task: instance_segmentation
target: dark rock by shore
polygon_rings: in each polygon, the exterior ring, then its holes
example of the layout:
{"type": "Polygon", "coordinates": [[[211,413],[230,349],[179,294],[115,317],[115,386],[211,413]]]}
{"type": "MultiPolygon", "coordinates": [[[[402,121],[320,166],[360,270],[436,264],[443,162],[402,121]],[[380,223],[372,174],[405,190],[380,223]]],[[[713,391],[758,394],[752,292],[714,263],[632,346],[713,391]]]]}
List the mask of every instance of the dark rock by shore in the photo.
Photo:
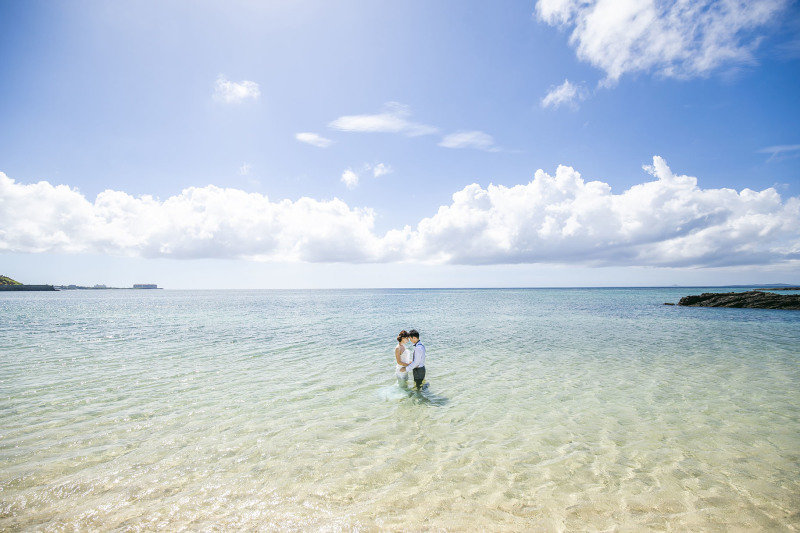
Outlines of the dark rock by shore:
{"type": "Polygon", "coordinates": [[[781,295],[769,292],[759,291],[750,291],[735,293],[704,293],[700,295],[687,296],[680,299],[678,305],[683,306],[708,307],[747,308],[800,310],[800,295],[781,295]]]}

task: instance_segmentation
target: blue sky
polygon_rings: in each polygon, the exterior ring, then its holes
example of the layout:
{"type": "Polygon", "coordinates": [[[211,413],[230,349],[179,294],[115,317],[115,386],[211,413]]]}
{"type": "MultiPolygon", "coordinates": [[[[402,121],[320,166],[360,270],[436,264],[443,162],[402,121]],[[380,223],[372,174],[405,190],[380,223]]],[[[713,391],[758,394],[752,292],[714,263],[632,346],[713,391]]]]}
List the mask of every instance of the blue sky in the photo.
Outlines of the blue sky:
{"type": "Polygon", "coordinates": [[[0,1],[0,193],[0,273],[31,283],[128,285],[150,281],[169,288],[237,288],[647,285],[800,282],[800,5],[789,0],[668,2],[555,0],[490,2],[437,1],[103,2],[0,1]]]}

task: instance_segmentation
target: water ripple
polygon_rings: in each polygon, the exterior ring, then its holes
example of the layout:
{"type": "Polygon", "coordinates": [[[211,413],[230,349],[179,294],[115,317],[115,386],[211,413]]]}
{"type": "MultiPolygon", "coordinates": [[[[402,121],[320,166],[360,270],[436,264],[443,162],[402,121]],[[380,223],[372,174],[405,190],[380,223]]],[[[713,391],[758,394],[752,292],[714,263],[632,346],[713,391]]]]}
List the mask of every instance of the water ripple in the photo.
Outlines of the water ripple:
{"type": "Polygon", "coordinates": [[[749,309],[718,313],[661,306],[677,299],[675,290],[606,290],[277,291],[181,292],[100,291],[0,295],[0,334],[0,530],[77,530],[462,531],[579,530],[790,530],[800,528],[800,457],[796,443],[800,441],[800,318],[790,313],[755,314],[749,309]],[[418,393],[398,386],[393,376],[392,341],[399,329],[419,328],[429,351],[428,390],[418,393]]]}

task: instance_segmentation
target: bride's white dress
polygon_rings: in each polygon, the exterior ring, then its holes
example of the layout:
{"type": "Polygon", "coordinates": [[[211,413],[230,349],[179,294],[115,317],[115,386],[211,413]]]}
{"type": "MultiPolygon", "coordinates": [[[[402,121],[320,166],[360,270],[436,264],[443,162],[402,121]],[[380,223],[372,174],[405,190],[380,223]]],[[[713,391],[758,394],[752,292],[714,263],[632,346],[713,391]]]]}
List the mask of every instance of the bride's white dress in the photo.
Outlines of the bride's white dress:
{"type": "MultiPolygon", "coordinates": [[[[404,350],[401,354],[400,358],[402,362],[407,364],[412,361],[412,352],[408,348],[404,346],[404,350]]],[[[408,374],[404,367],[400,364],[396,364],[396,377],[400,379],[407,379],[408,374]]],[[[394,350],[393,353],[394,356],[394,350]]]]}

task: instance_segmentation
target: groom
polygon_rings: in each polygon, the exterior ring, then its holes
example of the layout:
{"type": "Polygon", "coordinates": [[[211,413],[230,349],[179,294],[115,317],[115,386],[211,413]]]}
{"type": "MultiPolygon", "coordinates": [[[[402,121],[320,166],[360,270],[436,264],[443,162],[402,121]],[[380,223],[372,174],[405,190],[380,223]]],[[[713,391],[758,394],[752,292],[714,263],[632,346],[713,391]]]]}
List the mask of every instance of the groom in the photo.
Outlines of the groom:
{"type": "Polygon", "coordinates": [[[425,366],[426,351],[424,345],[420,342],[419,333],[413,328],[409,333],[409,340],[415,345],[412,362],[406,367],[406,371],[413,369],[413,376],[415,383],[416,389],[420,391],[425,375],[425,366]]]}

